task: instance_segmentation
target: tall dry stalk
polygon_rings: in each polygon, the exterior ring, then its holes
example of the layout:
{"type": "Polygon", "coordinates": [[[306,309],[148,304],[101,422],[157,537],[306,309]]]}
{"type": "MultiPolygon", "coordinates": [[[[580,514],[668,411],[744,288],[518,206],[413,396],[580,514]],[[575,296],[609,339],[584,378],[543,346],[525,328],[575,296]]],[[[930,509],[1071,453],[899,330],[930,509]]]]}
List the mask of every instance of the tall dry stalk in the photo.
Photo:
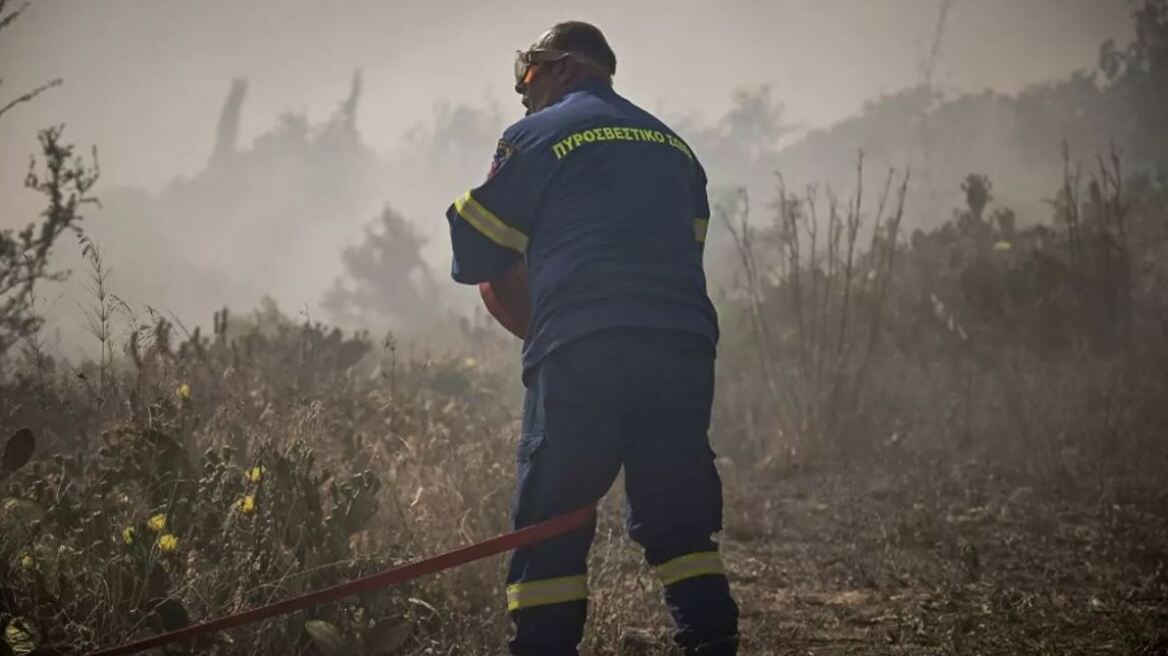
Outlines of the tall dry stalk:
{"type": "Polygon", "coordinates": [[[754,234],[749,221],[750,208],[748,195],[744,188],[737,188],[732,198],[718,202],[715,207],[715,215],[722,219],[731,235],[745,276],[745,288],[751,312],[751,327],[763,379],[771,399],[780,395],[772,367],[773,357],[771,352],[775,342],[768,321],[763,311],[763,293],[758,261],[753,250],[754,234]]]}
{"type": "Polygon", "coordinates": [[[98,245],[87,236],[83,234],[78,237],[82,247],[82,255],[90,266],[89,292],[93,295],[94,303],[84,309],[90,332],[97,340],[99,346],[97,365],[98,380],[96,389],[99,406],[103,406],[108,396],[108,386],[111,382],[110,371],[113,362],[112,321],[116,308],[116,301],[110,293],[108,286],[110,271],[104,262],[98,245]]]}
{"type": "Polygon", "coordinates": [[[744,213],[745,203],[737,199],[734,214],[726,204],[721,208],[740,260],[745,295],[749,301],[752,333],[761,372],[779,425],[784,432],[814,442],[837,441],[843,427],[857,413],[870,362],[876,350],[893,267],[908,180],[907,173],[901,181],[893,215],[884,217],[892,190],[893,172],[889,172],[878,201],[870,250],[862,253],[858,242],[864,227],[864,162],[862,151],[857,158],[855,193],[844,201],[827,190],[827,214],[821,222],[818,189],[809,186],[802,197],[789,192],[782,176],[777,176],[774,224],[760,232],[751,228],[744,213]],[[758,245],[774,241],[775,249],[759,251],[758,245]]]}

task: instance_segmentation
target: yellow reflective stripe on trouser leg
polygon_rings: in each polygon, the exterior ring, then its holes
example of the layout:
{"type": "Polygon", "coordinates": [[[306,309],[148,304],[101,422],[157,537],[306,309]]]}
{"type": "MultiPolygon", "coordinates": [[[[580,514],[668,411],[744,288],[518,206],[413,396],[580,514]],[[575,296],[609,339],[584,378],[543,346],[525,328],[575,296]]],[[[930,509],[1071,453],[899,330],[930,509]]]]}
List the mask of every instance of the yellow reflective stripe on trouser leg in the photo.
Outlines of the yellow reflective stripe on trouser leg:
{"type": "Polygon", "coordinates": [[[725,573],[719,554],[715,551],[688,554],[665,562],[655,567],[654,571],[662,581],[664,585],[670,585],[694,577],[706,575],[724,575],[725,573]]]}
{"type": "Polygon", "coordinates": [[[465,220],[485,236],[500,245],[522,253],[526,251],[528,240],[528,236],[500,219],[475,200],[469,191],[455,201],[456,212],[465,220]]]}
{"type": "Polygon", "coordinates": [[[709,220],[704,218],[694,218],[693,223],[695,237],[698,242],[705,242],[707,233],[709,220]]]}
{"type": "Polygon", "coordinates": [[[508,611],[512,611],[525,608],[587,599],[588,595],[587,580],[585,575],[578,575],[518,583],[507,586],[508,611]]]}

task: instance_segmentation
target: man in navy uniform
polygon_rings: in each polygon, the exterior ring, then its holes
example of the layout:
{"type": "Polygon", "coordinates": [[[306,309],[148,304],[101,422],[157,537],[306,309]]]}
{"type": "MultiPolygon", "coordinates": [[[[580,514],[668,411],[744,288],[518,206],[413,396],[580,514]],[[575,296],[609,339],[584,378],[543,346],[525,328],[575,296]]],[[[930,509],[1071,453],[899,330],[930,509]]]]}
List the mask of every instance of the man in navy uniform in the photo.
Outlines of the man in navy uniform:
{"type": "MultiPolygon", "coordinates": [[[[678,628],[675,638],[686,654],[717,656],[737,653],[737,609],[712,535],[722,528],[722,489],[707,436],[712,404],[717,317],[707,293],[702,257],[709,214],[705,174],[690,147],[663,123],[612,90],[617,59],[600,30],[586,22],[563,22],[552,27],[528,50],[517,53],[515,78],[528,115],[507,129],[498,145],[486,182],[461,196],[447,211],[454,254],[452,276],[458,283],[479,284],[489,309],[511,331],[524,338],[523,362],[526,393],[518,452],[518,483],[513,518],[517,529],[599,501],[624,466],[628,530],[663,583],[665,600],[678,628]]],[[[595,521],[581,529],[512,554],[506,598],[516,627],[511,654],[549,656],[576,654],[586,617],[587,595],[586,558],[595,530],[595,521]]]]}

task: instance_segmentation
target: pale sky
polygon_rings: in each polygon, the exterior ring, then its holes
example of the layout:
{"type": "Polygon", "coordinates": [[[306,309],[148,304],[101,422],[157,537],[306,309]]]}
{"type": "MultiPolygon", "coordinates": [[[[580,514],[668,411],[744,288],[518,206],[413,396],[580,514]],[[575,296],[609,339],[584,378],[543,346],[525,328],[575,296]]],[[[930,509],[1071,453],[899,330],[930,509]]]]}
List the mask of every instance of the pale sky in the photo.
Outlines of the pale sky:
{"type": "MultiPolygon", "coordinates": [[[[73,141],[100,146],[104,184],[130,184],[155,188],[177,175],[196,172],[207,157],[218,112],[232,76],[246,76],[251,82],[243,117],[241,144],[271,127],[281,110],[303,110],[319,121],[345,96],[353,69],[364,69],[366,89],[358,120],[363,134],[376,150],[390,150],[408,127],[425,120],[437,101],[497,102],[508,119],[521,115],[510,81],[511,57],[557,19],[581,18],[603,28],[619,58],[617,85],[627,96],[667,115],[717,120],[735,88],[771,84],[792,120],[808,127],[822,126],[857,111],[865,99],[910,85],[919,80],[918,66],[933,37],[941,0],[725,0],[718,2],[595,0],[588,2],[450,2],[254,0],[33,0],[25,16],[0,38],[0,100],[59,75],[66,83],[0,119],[0,160],[1,226],[23,223],[20,182],[39,127],[64,121],[73,141]]],[[[1128,0],[956,0],[950,13],[935,74],[936,83],[952,93],[990,88],[1008,91],[1095,65],[1099,44],[1109,36],[1126,43],[1131,33],[1128,0]]]]}
{"type": "MultiPolygon", "coordinates": [[[[865,100],[920,83],[920,65],[934,37],[941,0],[725,0],[715,2],[600,0],[590,2],[497,0],[489,2],[356,0],[33,0],[24,16],[0,36],[0,103],[57,76],[65,83],[0,118],[0,228],[24,226],[42,209],[42,198],[21,187],[38,128],[67,123],[67,137],[84,149],[98,145],[103,175],[96,194],[123,184],[155,191],[171,180],[199,172],[208,160],[219,113],[233,77],[250,80],[241,122],[240,147],[273,128],[283,111],[305,112],[314,124],[328,117],[346,95],[354,69],[364,69],[364,90],[357,124],[367,144],[400,167],[410,165],[402,134],[430,120],[438,103],[495,104],[507,123],[522,116],[511,78],[513,54],[559,20],[586,19],[604,29],[619,59],[615,83],[620,92],[671,122],[686,116],[710,125],[724,115],[735,89],[771,85],[773,97],[786,105],[788,122],[818,128],[858,112],[865,100]]],[[[87,212],[86,231],[98,237],[116,273],[111,283],[129,302],[157,304],[198,322],[226,303],[239,310],[254,307],[260,290],[272,293],[285,308],[314,306],[340,271],[340,247],[354,243],[373,211],[337,211],[306,233],[291,231],[227,270],[217,263],[235,242],[222,242],[240,230],[262,236],[264,220],[208,231],[193,222],[161,232],[184,246],[149,243],[161,233],[106,210],[87,212]],[[159,258],[181,258],[185,276],[175,279],[159,258]]],[[[1110,37],[1127,44],[1131,33],[1128,0],[953,0],[932,81],[949,95],[990,88],[1005,93],[1095,66],[1100,43],[1110,37]]],[[[475,180],[451,180],[485,169],[491,153],[462,168],[425,173],[427,153],[419,153],[418,178],[365,182],[370,200],[391,201],[425,229],[435,272],[450,266],[441,212],[451,196],[475,180]]],[[[86,344],[79,308],[86,302],[86,276],[75,275],[58,290],[41,289],[65,343],[86,344]]],[[[264,199],[272,190],[255,181],[246,198],[205,200],[278,215],[283,198],[264,199]]],[[[472,291],[445,284],[442,302],[472,307],[472,291]]],[[[64,244],[55,257],[76,260],[76,249],[64,244]]]]}

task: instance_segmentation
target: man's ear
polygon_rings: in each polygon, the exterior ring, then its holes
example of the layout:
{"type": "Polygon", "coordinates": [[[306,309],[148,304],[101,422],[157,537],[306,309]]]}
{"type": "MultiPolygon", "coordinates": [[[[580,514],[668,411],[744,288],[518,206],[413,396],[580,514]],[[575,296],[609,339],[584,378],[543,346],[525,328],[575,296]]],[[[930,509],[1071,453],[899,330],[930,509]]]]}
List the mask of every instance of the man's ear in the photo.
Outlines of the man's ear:
{"type": "Polygon", "coordinates": [[[561,87],[566,86],[572,82],[577,77],[579,64],[576,60],[569,56],[557,62],[556,80],[561,87]]]}

